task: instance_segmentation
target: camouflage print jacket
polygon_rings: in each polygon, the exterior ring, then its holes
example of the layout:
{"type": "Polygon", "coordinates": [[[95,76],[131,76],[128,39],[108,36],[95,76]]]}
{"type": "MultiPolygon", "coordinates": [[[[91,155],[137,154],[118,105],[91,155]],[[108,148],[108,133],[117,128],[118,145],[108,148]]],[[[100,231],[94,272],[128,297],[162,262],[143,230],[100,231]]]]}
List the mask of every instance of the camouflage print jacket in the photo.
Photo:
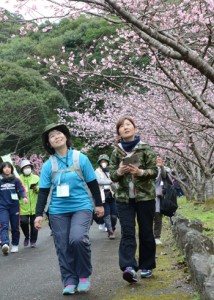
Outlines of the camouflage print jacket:
{"type": "Polygon", "coordinates": [[[119,165],[123,158],[126,154],[121,145],[122,144],[118,144],[112,153],[110,161],[110,177],[112,181],[117,183],[117,188],[115,194],[116,201],[128,203],[129,199],[129,185],[132,180],[134,185],[135,197],[135,202],[153,200],[155,199],[155,179],[157,175],[158,171],[156,164],[156,155],[149,145],[140,141],[135,147],[132,151],[138,155],[139,165],[138,167],[144,171],[142,176],[133,176],[130,174],[125,174],[121,176],[118,175],[117,172],[119,165]]]}

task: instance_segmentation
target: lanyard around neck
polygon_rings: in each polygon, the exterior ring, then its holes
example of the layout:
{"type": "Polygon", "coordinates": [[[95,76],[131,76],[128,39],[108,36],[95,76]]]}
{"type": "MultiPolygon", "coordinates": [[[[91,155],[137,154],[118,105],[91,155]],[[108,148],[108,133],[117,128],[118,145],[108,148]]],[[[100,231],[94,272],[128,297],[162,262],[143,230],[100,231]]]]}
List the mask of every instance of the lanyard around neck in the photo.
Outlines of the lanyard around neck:
{"type": "Polygon", "coordinates": [[[64,162],[61,158],[54,154],[55,157],[60,161],[67,167],[68,167],[68,152],[67,150],[66,158],[66,162],[64,162]]]}

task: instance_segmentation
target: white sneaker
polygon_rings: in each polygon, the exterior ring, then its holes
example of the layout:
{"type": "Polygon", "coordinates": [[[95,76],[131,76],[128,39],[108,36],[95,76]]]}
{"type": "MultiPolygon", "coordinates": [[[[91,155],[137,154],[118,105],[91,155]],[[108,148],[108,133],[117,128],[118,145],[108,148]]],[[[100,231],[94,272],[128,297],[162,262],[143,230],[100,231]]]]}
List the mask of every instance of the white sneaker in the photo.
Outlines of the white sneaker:
{"type": "Polygon", "coordinates": [[[156,245],[161,245],[162,243],[160,239],[156,238],[155,241],[156,245]]]}
{"type": "Polygon", "coordinates": [[[18,251],[18,246],[12,245],[11,252],[12,253],[17,253],[18,251]]]}
{"type": "Polygon", "coordinates": [[[104,231],[105,231],[105,224],[99,224],[99,228],[98,226],[99,230],[104,231]]]}
{"type": "Polygon", "coordinates": [[[2,247],[2,251],[4,255],[10,254],[9,253],[9,246],[6,244],[5,243],[2,247]]]}

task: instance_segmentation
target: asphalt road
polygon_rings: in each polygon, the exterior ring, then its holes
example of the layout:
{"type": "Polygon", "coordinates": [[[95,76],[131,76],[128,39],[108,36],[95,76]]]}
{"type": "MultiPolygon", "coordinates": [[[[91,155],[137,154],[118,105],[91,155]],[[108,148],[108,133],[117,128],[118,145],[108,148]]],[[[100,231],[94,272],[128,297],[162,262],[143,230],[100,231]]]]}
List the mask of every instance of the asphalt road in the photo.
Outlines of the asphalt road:
{"type": "MultiPolygon", "coordinates": [[[[51,238],[49,228],[46,224],[39,233],[37,248],[23,248],[23,235],[21,235],[20,244],[18,253],[10,253],[7,257],[0,253],[0,300],[48,300],[46,299],[55,300],[66,299],[62,294],[62,286],[56,253],[52,236],[51,238]]],[[[93,273],[91,277],[91,289],[88,293],[82,294],[77,293],[71,296],[67,296],[67,298],[95,300],[107,300],[112,299],[117,295],[117,290],[123,288],[124,285],[118,265],[118,255],[119,231],[116,231],[116,240],[108,240],[106,232],[98,231],[98,225],[93,224],[90,232],[90,236],[92,251],[92,257],[93,273]]]]}

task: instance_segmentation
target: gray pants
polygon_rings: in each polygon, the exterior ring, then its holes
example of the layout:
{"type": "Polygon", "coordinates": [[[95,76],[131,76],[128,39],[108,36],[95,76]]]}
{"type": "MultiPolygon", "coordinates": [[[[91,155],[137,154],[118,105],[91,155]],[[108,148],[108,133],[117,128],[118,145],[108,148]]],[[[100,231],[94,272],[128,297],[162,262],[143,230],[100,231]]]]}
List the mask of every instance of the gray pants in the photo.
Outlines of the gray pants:
{"type": "Polygon", "coordinates": [[[71,284],[78,285],[79,278],[86,278],[90,276],[92,272],[91,257],[91,251],[89,237],[89,231],[91,222],[92,214],[91,210],[82,210],[77,212],[61,214],[54,215],[50,214],[49,216],[54,239],[55,246],[58,258],[61,274],[61,278],[64,286],[71,284]]]}

